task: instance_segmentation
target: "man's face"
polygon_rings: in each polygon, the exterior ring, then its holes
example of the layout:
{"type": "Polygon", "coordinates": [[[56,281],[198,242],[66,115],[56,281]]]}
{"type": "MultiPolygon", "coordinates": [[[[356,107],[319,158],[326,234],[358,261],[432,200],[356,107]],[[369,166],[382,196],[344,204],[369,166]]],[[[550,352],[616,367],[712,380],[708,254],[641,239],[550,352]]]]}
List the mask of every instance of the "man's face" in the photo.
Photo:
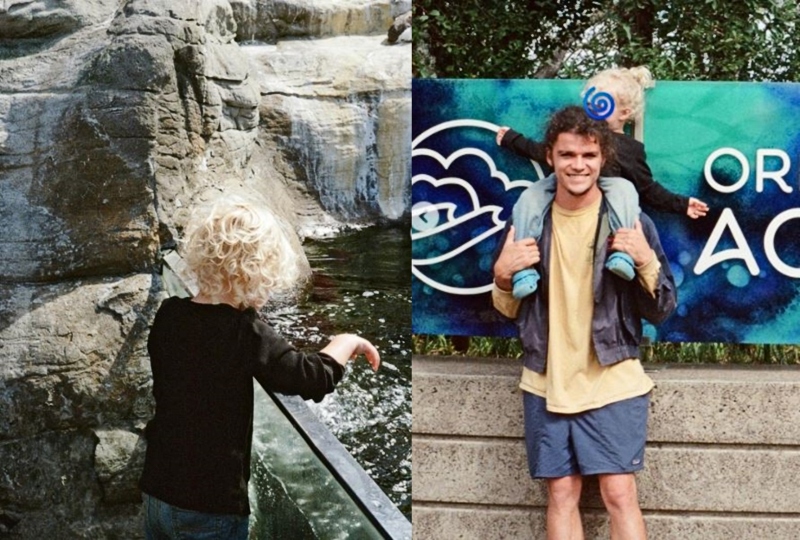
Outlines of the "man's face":
{"type": "Polygon", "coordinates": [[[561,133],[548,153],[547,158],[549,164],[553,167],[557,180],[557,199],[561,203],[573,199],[580,200],[599,191],[597,180],[604,161],[599,144],[595,138],[571,133],[561,133]]]}

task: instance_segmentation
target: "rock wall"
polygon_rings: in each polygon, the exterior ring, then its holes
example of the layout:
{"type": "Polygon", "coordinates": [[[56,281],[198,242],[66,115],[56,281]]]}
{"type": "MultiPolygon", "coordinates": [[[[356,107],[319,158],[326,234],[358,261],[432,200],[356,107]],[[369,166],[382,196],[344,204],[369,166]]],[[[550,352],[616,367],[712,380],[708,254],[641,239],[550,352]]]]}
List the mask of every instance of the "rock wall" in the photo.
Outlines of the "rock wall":
{"type": "Polygon", "coordinates": [[[230,2],[223,0],[37,1],[9,0],[0,5],[0,237],[0,533],[16,538],[135,538],[141,536],[136,481],[143,456],[142,428],[152,413],[150,372],[146,351],[147,328],[164,293],[158,272],[161,250],[174,247],[191,209],[222,193],[239,193],[268,205],[294,226],[298,250],[303,236],[347,224],[405,220],[409,208],[410,118],[410,46],[385,46],[379,29],[391,25],[393,10],[390,0],[326,2],[230,2]],[[313,37],[339,32],[368,34],[289,42],[281,40],[300,31],[260,29],[266,20],[283,29],[310,12],[307,35],[313,37]],[[272,46],[241,45],[243,28],[270,38],[272,46]]]}
{"type": "Polygon", "coordinates": [[[411,10],[409,0],[373,1],[363,0],[323,1],[242,0],[233,4],[240,40],[254,37],[261,42],[247,44],[241,48],[251,60],[261,95],[259,111],[262,122],[258,143],[264,150],[260,156],[270,156],[269,164],[256,158],[251,164],[255,175],[264,178],[275,174],[295,193],[302,194],[296,206],[302,234],[317,235],[337,220],[360,221],[366,218],[379,221],[397,221],[408,218],[410,203],[411,102],[410,97],[411,54],[409,44],[387,46],[386,34],[396,15],[411,10]],[[247,28],[268,29],[273,25],[294,27],[292,33],[252,34],[247,28]],[[287,35],[305,38],[301,40],[270,42],[287,35]]]}
{"type": "MultiPolygon", "coordinates": [[[[261,142],[280,168],[294,170],[292,187],[313,191],[312,201],[318,201],[326,211],[349,220],[357,220],[359,216],[371,215],[394,221],[401,219],[409,208],[409,161],[402,156],[410,156],[410,102],[407,89],[410,66],[406,57],[396,55],[397,48],[379,46],[383,36],[350,36],[308,41],[280,43],[276,46],[251,46],[243,49],[258,66],[258,79],[262,94],[261,113],[269,125],[261,142]]],[[[319,212],[310,209],[311,216],[319,212]]]]}
{"type": "Polygon", "coordinates": [[[314,38],[347,35],[384,35],[388,29],[387,21],[391,22],[397,16],[411,10],[412,0],[388,0],[380,2],[373,0],[233,0],[231,4],[236,14],[238,25],[238,37],[241,42],[254,41],[273,43],[289,37],[314,38]]]}

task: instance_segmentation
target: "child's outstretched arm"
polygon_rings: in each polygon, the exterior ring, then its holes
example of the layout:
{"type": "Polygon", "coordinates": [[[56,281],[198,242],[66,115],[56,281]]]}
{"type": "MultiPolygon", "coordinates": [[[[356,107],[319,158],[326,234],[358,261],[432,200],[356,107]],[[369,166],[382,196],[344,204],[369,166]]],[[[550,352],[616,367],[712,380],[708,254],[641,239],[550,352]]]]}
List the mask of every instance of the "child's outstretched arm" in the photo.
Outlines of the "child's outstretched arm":
{"type": "Polygon", "coordinates": [[[527,138],[523,135],[506,126],[500,128],[496,135],[496,143],[500,146],[507,148],[519,155],[546,165],[546,149],[544,144],[527,138]]]}
{"type": "Polygon", "coordinates": [[[380,363],[380,355],[378,351],[369,341],[354,334],[341,334],[333,337],[327,346],[320,351],[329,355],[342,365],[346,365],[349,360],[354,358],[360,354],[364,354],[368,362],[374,371],[378,370],[380,363]]]}
{"type": "Polygon", "coordinates": [[[706,215],[708,208],[706,204],[696,199],[673,193],[654,180],[651,169],[647,163],[644,145],[629,136],[615,136],[618,170],[613,172],[618,175],[631,181],[639,194],[640,204],[654,210],[664,212],[686,215],[694,219],[706,215]]]}

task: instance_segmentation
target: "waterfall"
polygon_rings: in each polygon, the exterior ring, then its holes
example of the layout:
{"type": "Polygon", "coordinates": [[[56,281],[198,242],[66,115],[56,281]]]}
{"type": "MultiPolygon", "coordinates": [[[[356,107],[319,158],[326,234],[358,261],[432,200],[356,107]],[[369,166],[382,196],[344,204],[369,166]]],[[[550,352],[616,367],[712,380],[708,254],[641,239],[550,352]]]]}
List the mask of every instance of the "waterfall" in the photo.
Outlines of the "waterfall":
{"type": "Polygon", "coordinates": [[[346,222],[397,222],[408,218],[410,203],[410,113],[411,107],[410,46],[382,46],[383,36],[341,36],[311,41],[280,42],[273,46],[246,46],[242,48],[255,65],[262,96],[261,113],[265,131],[272,137],[262,151],[273,151],[292,173],[287,183],[299,182],[312,196],[317,198],[323,210],[346,222]]]}

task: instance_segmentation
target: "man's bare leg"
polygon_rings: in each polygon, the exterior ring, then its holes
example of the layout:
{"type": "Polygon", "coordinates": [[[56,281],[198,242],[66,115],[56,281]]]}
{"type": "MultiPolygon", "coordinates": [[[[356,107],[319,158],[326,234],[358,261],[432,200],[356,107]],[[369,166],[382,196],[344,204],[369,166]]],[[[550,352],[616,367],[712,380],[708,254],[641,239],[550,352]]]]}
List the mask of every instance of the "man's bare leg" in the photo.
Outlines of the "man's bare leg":
{"type": "Polygon", "coordinates": [[[573,475],[560,478],[548,479],[547,540],[583,540],[584,536],[579,509],[579,503],[582,486],[582,479],[580,475],[573,475]]]}
{"type": "Polygon", "coordinates": [[[638,501],[638,494],[634,474],[611,474],[599,476],[599,484],[602,497],[611,521],[611,540],[646,540],[646,529],[638,501]]]}

